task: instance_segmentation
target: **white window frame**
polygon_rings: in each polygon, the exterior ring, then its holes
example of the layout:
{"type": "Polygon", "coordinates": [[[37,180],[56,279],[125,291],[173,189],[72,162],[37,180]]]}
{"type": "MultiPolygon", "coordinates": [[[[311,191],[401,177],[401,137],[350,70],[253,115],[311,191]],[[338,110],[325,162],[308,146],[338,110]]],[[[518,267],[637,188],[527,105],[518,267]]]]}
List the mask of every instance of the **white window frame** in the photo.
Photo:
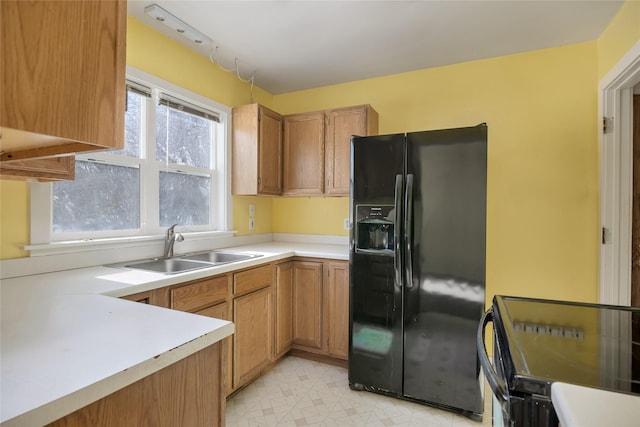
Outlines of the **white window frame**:
{"type": "MultiPolygon", "coordinates": [[[[141,229],[131,230],[123,237],[122,230],[91,233],[91,237],[87,237],[87,233],[66,233],[61,237],[65,240],[55,240],[52,231],[52,183],[31,183],[31,245],[25,246],[32,256],[83,251],[92,246],[107,247],[116,247],[146,240],[152,241],[163,237],[166,228],[159,227],[157,194],[144,194],[145,179],[159,179],[159,171],[192,170],[189,166],[171,167],[164,167],[157,162],[147,162],[148,171],[141,174],[141,199],[146,198],[152,200],[141,201],[141,229]],[[144,224],[146,218],[155,218],[153,224],[144,224]],[[152,212],[143,212],[151,206],[152,212]]],[[[215,152],[211,154],[215,163],[212,166],[215,172],[212,177],[212,192],[211,205],[212,211],[211,226],[178,227],[182,233],[193,233],[194,237],[205,238],[228,237],[233,234],[232,227],[231,166],[231,108],[130,66],[126,66],[127,80],[149,87],[156,94],[162,93],[219,114],[223,130],[220,139],[221,143],[215,144],[215,152]]],[[[139,159],[133,158],[128,159],[123,156],[114,156],[107,151],[78,155],[78,159],[96,158],[111,161],[115,164],[130,165],[138,163],[139,159]]],[[[155,120],[155,108],[149,108],[147,112],[147,121],[155,120]]],[[[143,155],[155,159],[155,153],[143,153],[143,155]]]]}

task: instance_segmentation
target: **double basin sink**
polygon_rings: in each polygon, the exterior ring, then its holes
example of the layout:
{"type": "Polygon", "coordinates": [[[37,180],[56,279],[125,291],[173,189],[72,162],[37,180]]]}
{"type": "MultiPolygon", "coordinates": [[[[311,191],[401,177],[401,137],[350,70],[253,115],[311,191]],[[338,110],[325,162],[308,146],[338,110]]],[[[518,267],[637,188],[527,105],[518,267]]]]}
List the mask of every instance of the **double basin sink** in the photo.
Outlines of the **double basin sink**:
{"type": "Polygon", "coordinates": [[[262,256],[262,255],[245,254],[228,252],[214,251],[207,251],[166,258],[156,258],[116,264],[111,266],[122,268],[150,271],[166,274],[173,274],[217,266],[224,264],[241,261],[262,256]]]}

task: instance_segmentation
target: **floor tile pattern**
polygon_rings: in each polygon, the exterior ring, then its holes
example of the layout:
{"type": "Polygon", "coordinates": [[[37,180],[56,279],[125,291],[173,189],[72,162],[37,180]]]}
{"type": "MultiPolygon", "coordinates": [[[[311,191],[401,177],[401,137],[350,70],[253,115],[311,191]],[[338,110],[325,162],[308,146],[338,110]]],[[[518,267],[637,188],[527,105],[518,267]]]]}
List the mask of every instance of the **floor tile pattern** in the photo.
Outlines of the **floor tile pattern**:
{"type": "Polygon", "coordinates": [[[485,415],[482,423],[445,411],[427,406],[366,392],[351,391],[348,385],[347,369],[295,357],[287,357],[266,373],[236,395],[227,402],[226,417],[226,427],[296,427],[315,426],[332,427],[337,426],[370,427],[480,427],[491,426],[491,409],[489,395],[485,400],[485,415]]]}

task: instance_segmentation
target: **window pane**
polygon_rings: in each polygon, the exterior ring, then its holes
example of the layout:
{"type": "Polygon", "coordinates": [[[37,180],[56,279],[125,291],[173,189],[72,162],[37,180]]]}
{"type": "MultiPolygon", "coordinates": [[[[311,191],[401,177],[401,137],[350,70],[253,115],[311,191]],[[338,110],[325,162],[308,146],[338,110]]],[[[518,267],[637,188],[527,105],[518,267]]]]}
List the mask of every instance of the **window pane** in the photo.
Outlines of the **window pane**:
{"type": "Polygon", "coordinates": [[[182,226],[189,225],[210,225],[210,200],[211,178],[207,177],[168,172],[160,172],[159,183],[159,222],[161,227],[167,227],[177,223],[182,226]]]}
{"type": "Polygon", "coordinates": [[[140,172],[138,168],[118,166],[77,160],[76,165],[76,181],[56,182],[53,186],[53,233],[107,230],[136,229],[140,227],[140,172]]]}
{"type": "Polygon", "coordinates": [[[125,144],[124,149],[110,152],[116,154],[139,158],[140,154],[141,141],[143,133],[143,127],[145,123],[143,107],[147,98],[139,94],[127,90],[127,109],[125,115],[125,144]]]}
{"type": "Polygon", "coordinates": [[[212,127],[213,122],[163,105],[157,105],[156,110],[157,118],[156,133],[156,159],[170,163],[189,165],[195,167],[210,168],[211,163],[212,127]]]}

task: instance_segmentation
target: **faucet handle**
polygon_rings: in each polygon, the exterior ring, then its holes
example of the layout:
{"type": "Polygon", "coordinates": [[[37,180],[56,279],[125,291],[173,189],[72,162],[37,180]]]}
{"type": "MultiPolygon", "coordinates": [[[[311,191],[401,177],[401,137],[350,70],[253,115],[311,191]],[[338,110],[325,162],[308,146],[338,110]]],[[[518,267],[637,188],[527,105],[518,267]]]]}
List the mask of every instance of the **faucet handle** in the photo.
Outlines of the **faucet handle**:
{"type": "Polygon", "coordinates": [[[178,225],[177,223],[172,225],[167,229],[167,235],[170,236],[174,234],[174,228],[178,225]]]}

